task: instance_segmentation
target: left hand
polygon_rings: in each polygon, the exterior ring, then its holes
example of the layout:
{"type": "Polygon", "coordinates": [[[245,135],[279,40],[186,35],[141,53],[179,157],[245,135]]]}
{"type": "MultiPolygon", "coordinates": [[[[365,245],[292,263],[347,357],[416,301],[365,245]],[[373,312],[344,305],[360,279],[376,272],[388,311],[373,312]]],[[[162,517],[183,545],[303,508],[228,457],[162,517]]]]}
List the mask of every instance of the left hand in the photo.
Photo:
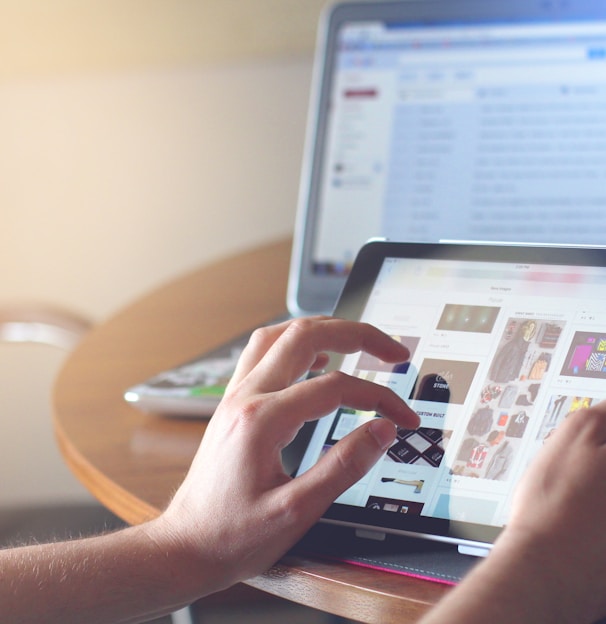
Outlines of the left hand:
{"type": "Polygon", "coordinates": [[[346,353],[365,351],[385,361],[397,363],[409,358],[407,349],[376,328],[366,324],[324,317],[297,320],[255,331],[242,356],[224,398],[210,422],[190,470],[167,510],[159,520],[160,526],[182,545],[198,571],[210,570],[215,591],[256,574],[269,567],[315,523],[336,497],[362,477],[378,460],[395,439],[395,424],[405,428],[417,428],[419,418],[391,389],[335,371],[294,384],[307,371],[325,366],[327,351],[346,353]],[[332,412],[340,406],[369,411],[373,410],[391,420],[375,419],[363,425],[338,442],[311,470],[294,479],[285,473],[281,460],[281,450],[292,441],[303,424],[332,412]]]}

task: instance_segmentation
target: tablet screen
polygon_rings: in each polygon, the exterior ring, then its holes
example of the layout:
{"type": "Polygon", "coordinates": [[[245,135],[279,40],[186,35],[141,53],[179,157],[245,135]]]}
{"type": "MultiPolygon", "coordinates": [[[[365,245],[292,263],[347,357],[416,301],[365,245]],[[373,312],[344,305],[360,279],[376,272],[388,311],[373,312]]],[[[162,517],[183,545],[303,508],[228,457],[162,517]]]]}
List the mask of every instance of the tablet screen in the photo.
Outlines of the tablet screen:
{"type": "MultiPolygon", "coordinates": [[[[449,541],[492,542],[507,520],[514,486],[537,451],[569,413],[606,398],[606,275],[604,250],[372,243],[361,252],[335,314],[372,323],[405,344],[411,352],[410,361],[394,366],[363,353],[345,356],[338,365],[344,372],[388,386],[408,401],[422,419],[419,430],[399,430],[396,442],[370,472],[336,501],[326,519],[393,532],[417,533],[449,541]]],[[[302,473],[343,436],[377,414],[342,408],[317,422],[297,472],[302,473]]]]}

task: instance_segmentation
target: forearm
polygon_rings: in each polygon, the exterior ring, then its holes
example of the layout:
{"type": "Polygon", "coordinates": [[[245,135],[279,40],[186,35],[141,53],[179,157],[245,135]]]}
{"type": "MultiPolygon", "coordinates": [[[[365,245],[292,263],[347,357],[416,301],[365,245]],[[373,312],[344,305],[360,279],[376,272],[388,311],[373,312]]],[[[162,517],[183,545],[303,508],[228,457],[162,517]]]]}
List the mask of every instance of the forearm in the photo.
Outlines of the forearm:
{"type": "Polygon", "coordinates": [[[0,621],[13,623],[28,622],[61,622],[65,624],[87,622],[88,624],[142,622],[172,611],[189,603],[204,593],[200,588],[208,584],[198,570],[195,575],[186,561],[182,572],[174,566],[182,558],[150,538],[148,531],[142,527],[133,527],[120,532],[82,540],[24,547],[0,552],[0,621]]]}
{"type": "Polygon", "coordinates": [[[568,577],[559,570],[560,562],[556,561],[557,552],[549,552],[531,545],[524,547],[505,539],[485,560],[481,561],[463,581],[422,620],[422,624],[440,624],[447,622],[454,624],[508,624],[535,624],[539,622],[589,624],[595,620],[590,613],[592,608],[587,603],[581,604],[574,598],[580,594],[563,580],[568,577]]]}

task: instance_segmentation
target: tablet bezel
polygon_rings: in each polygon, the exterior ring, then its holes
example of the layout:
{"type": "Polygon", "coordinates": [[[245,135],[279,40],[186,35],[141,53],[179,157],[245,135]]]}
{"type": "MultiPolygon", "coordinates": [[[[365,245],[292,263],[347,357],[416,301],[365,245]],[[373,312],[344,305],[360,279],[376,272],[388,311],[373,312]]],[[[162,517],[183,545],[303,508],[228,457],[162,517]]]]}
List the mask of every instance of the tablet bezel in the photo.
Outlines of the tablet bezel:
{"type": "MultiPolygon", "coordinates": [[[[472,262],[510,263],[588,267],[606,267],[606,248],[590,247],[537,245],[533,246],[511,245],[440,243],[399,243],[380,241],[373,241],[366,244],[359,252],[335,309],[334,316],[359,321],[380,270],[386,258],[398,258],[465,261],[472,262]]],[[[490,547],[503,528],[499,527],[420,516],[395,514],[334,502],[323,516],[322,521],[343,525],[379,535],[389,533],[420,537],[470,546],[490,547]]],[[[286,465],[290,467],[291,473],[295,474],[317,423],[309,423],[300,433],[285,455],[286,465]]],[[[343,358],[339,356],[333,356],[328,369],[338,369],[343,358]]]]}

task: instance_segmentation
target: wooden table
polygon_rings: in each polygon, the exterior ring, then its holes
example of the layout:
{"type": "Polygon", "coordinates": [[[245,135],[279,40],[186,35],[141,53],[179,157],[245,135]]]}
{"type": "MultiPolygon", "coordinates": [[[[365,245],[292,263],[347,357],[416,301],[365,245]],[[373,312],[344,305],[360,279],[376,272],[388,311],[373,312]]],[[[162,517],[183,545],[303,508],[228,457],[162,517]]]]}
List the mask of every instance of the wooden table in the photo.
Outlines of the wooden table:
{"type": "MultiPolygon", "coordinates": [[[[246,252],[211,265],[177,279],[140,299],[92,331],[68,359],[57,380],[54,399],[54,424],[59,445],[67,464],[88,489],[105,505],[129,524],[140,523],[158,514],[183,478],[205,429],[204,422],[165,419],[143,414],[121,400],[125,388],[165,368],[185,361],[251,327],[273,318],[284,310],[290,242],[284,241],[246,252]]],[[[448,590],[443,585],[402,576],[304,557],[286,557],[265,574],[250,580],[249,585],[293,601],[358,621],[389,623],[414,622],[448,590]]]]}

